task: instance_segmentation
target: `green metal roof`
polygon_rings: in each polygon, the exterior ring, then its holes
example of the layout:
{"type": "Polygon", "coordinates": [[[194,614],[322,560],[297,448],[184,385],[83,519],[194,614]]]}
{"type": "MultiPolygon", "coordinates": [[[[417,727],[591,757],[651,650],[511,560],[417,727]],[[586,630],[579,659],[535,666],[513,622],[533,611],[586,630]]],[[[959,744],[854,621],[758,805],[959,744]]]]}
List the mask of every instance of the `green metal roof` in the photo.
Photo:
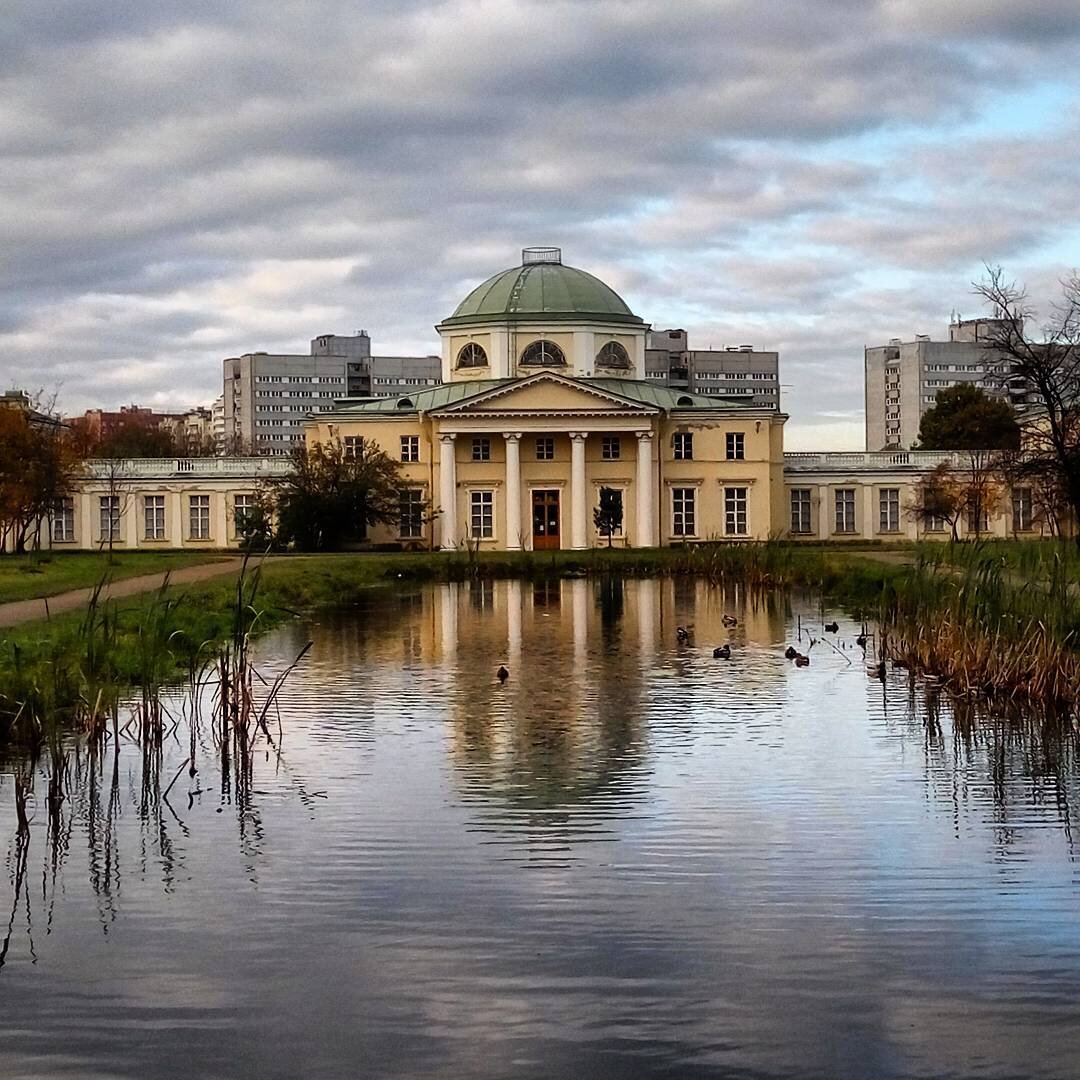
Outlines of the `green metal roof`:
{"type": "Polygon", "coordinates": [[[473,289],[458,306],[454,313],[442,323],[442,327],[481,322],[515,322],[539,317],[551,321],[579,320],[583,318],[642,326],[644,321],[634,314],[618,294],[598,278],[584,271],[555,262],[535,262],[505,270],[473,289]]]}
{"type": "Polygon", "coordinates": [[[590,377],[581,381],[610,392],[670,411],[690,409],[736,409],[742,407],[737,403],[718,399],[711,396],[663,386],[648,380],[633,380],[616,377],[590,377]]]}
{"type": "MultiPolygon", "coordinates": [[[[365,400],[338,399],[331,414],[318,414],[320,418],[330,419],[355,415],[391,416],[433,411],[505,385],[524,382],[524,378],[507,378],[458,381],[419,390],[406,396],[365,400]],[[409,405],[398,405],[407,400],[409,405]]],[[[647,380],[635,380],[616,377],[575,378],[559,375],[561,379],[602,390],[617,396],[669,411],[702,410],[727,410],[743,408],[740,404],[721,400],[709,396],[657,385],[647,380]]]]}

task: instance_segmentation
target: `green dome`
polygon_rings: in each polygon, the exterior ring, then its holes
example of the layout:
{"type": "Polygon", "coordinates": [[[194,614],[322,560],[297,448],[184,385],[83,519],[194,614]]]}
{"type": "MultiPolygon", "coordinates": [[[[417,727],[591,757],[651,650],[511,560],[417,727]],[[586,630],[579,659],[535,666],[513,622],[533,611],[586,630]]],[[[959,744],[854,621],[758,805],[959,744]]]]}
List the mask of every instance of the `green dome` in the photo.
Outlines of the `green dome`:
{"type": "Polygon", "coordinates": [[[577,321],[588,320],[642,325],[643,321],[633,313],[617,293],[593,275],[562,264],[559,249],[524,249],[522,265],[497,274],[472,290],[442,326],[482,322],[511,322],[539,318],[548,321],[577,321]]]}

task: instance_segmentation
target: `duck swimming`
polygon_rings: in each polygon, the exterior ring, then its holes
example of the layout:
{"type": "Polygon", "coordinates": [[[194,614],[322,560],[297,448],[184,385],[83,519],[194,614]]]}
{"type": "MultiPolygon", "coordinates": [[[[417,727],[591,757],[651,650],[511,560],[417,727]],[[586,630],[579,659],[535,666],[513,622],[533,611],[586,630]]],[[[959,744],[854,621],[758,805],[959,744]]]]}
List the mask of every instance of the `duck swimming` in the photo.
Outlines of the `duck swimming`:
{"type": "Polygon", "coordinates": [[[839,626],[837,622],[833,622],[824,624],[823,630],[830,633],[835,633],[839,631],[839,626]]]}
{"type": "Polygon", "coordinates": [[[731,658],[731,650],[730,643],[714,648],[713,655],[714,658],[727,660],[731,658]]]}
{"type": "Polygon", "coordinates": [[[736,617],[725,613],[722,617],[722,624],[727,628],[733,628],[737,626],[738,622],[736,617]]]}
{"type": "Polygon", "coordinates": [[[800,655],[796,649],[789,645],[786,649],[784,654],[785,658],[791,660],[795,658],[800,655]]]}
{"type": "Polygon", "coordinates": [[[797,654],[794,659],[795,667],[805,667],[810,665],[810,659],[808,656],[801,654],[797,654]]]}
{"type": "Polygon", "coordinates": [[[690,633],[685,627],[680,626],[676,628],[676,637],[680,644],[687,644],[690,640],[690,633]]]}
{"type": "Polygon", "coordinates": [[[504,665],[500,665],[496,672],[496,676],[500,682],[505,682],[509,677],[509,671],[504,665]]]}

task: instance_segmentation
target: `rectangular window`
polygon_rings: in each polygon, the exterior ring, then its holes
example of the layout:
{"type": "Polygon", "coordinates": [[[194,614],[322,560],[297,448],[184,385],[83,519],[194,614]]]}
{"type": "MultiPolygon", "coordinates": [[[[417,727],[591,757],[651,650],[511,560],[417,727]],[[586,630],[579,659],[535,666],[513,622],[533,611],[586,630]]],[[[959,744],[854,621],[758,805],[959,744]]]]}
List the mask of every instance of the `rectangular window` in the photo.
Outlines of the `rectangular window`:
{"type": "Polygon", "coordinates": [[[675,460],[693,460],[693,437],[692,433],[675,433],[673,437],[673,455],[675,460]]]}
{"type": "Polygon", "coordinates": [[[106,541],[120,540],[120,497],[116,495],[99,496],[99,535],[101,540],[106,541]]]}
{"type": "Polygon", "coordinates": [[[249,517],[254,510],[254,496],[249,493],[238,493],[233,497],[234,521],[234,531],[236,536],[241,536],[246,526],[249,517]]]}
{"type": "MultiPolygon", "coordinates": [[[[612,493],[612,509],[618,524],[612,531],[612,537],[620,537],[624,535],[625,528],[624,505],[623,490],[616,488],[609,488],[612,493]]],[[[597,489],[597,508],[600,508],[600,489],[597,489]]],[[[606,541],[606,533],[597,532],[606,541]]]]}
{"type": "Polygon", "coordinates": [[[165,507],[165,497],[160,495],[149,495],[144,497],[144,535],[146,540],[160,540],[166,538],[165,507]]]}
{"type": "Polygon", "coordinates": [[[738,432],[728,432],[726,435],[726,460],[743,460],[745,456],[745,438],[744,433],[738,432]]]}
{"type": "Polygon", "coordinates": [[[747,511],[747,487],[725,487],[724,492],[725,524],[725,535],[734,536],[742,536],[748,533],[747,511]]]}
{"type": "Polygon", "coordinates": [[[66,497],[58,500],[54,508],[52,523],[52,541],[57,542],[73,541],[75,537],[74,528],[74,498],[66,497]]]}
{"type": "Polygon", "coordinates": [[[189,538],[195,540],[210,539],[210,495],[190,495],[189,500],[189,538]]]}
{"type": "Polygon", "coordinates": [[[855,508],[855,489],[843,488],[835,490],[835,533],[854,533],[856,529],[855,508]]]}
{"type": "Polygon", "coordinates": [[[490,438],[474,438],[472,441],[472,461],[489,461],[491,457],[490,438]]]}
{"type": "Polygon", "coordinates": [[[400,492],[399,499],[399,538],[404,539],[420,539],[423,534],[423,492],[419,489],[405,489],[400,492]]]}
{"type": "Polygon", "coordinates": [[[490,491],[471,491],[470,496],[470,535],[476,539],[489,539],[494,537],[494,493],[490,491]]]}
{"type": "Polygon", "coordinates": [[[900,492],[898,488],[882,488],[879,492],[879,531],[884,532],[898,531],[900,527],[900,492]]]}
{"type": "Polygon", "coordinates": [[[604,436],[602,439],[602,460],[616,460],[620,459],[621,453],[621,441],[619,437],[615,436],[604,436]]]}
{"type": "Polygon", "coordinates": [[[405,435],[400,437],[401,457],[401,462],[419,462],[419,437],[414,435],[405,435]]]}
{"type": "Polygon", "coordinates": [[[554,438],[536,438],[535,444],[536,460],[554,460],[554,438]]]}
{"type": "Polygon", "coordinates": [[[359,436],[345,436],[343,440],[343,448],[345,460],[360,460],[363,456],[364,438],[359,436]]]}
{"type": "Polygon", "coordinates": [[[936,514],[930,514],[926,520],[925,531],[930,532],[944,532],[947,525],[946,518],[936,514]]]}
{"type": "Polygon", "coordinates": [[[812,496],[811,489],[805,488],[796,488],[791,490],[791,532],[797,534],[803,534],[812,532],[811,512],[811,500],[812,496]]]}
{"type": "Polygon", "coordinates": [[[989,531],[989,514],[984,508],[980,513],[969,507],[966,517],[968,531],[972,533],[980,534],[989,531]]]}
{"type": "Polygon", "coordinates": [[[673,507],[672,528],[673,535],[683,537],[696,535],[696,488],[672,488],[673,507]]]}
{"type": "Polygon", "coordinates": [[[1013,488],[1012,495],[1013,532],[1030,531],[1033,527],[1033,512],[1032,489],[1027,487],[1013,488]]]}

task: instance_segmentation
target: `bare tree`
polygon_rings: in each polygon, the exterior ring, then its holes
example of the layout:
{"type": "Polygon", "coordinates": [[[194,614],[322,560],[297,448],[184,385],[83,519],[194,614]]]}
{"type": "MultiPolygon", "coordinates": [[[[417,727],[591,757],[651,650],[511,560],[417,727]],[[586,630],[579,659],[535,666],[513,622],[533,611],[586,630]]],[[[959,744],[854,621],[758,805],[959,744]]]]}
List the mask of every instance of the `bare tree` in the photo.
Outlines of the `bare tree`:
{"type": "Polygon", "coordinates": [[[987,267],[987,277],[974,288],[993,308],[994,318],[984,345],[999,358],[998,377],[1002,382],[1020,381],[1034,401],[1021,422],[1024,430],[1023,451],[1014,464],[1015,475],[1046,492],[1053,492],[1067,507],[1075,524],[1080,518],[1080,275],[1062,280],[1060,298],[1053,304],[1039,341],[1029,339],[1024,328],[1036,320],[1026,289],[1006,279],[1000,267],[987,267]]]}

